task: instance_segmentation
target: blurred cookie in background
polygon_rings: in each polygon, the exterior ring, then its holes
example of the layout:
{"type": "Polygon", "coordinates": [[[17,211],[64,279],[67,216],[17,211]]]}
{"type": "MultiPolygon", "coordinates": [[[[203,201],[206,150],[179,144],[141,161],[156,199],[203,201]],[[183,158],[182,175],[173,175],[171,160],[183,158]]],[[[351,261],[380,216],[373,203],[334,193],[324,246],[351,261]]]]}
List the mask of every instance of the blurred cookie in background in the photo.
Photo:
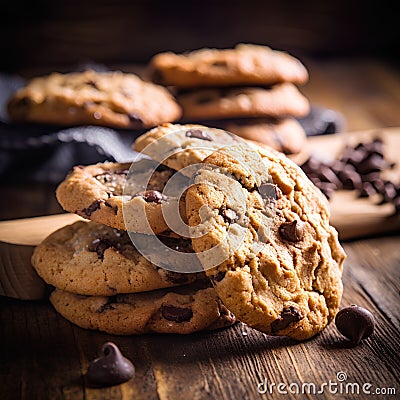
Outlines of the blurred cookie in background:
{"type": "Polygon", "coordinates": [[[32,79],[26,86],[18,90],[11,98],[8,104],[8,112],[13,122],[28,122],[68,126],[81,125],[97,125],[116,128],[130,129],[139,129],[152,127],[161,123],[174,121],[181,117],[181,109],[173,97],[166,88],[144,81],[136,75],[124,73],[119,71],[109,72],[96,72],[92,70],[81,72],[76,72],[65,74],[55,73],[45,76],[32,79]]]}

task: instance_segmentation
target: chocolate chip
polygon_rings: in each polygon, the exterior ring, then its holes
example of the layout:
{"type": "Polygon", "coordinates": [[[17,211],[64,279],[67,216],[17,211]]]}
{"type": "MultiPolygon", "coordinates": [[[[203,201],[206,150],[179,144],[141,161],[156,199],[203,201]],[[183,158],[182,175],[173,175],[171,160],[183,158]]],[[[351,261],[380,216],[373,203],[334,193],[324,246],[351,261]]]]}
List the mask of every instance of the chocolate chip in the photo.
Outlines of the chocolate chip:
{"type": "Polygon", "coordinates": [[[342,183],[340,181],[337,176],[331,168],[327,166],[321,166],[319,175],[322,179],[320,180],[334,184],[336,189],[342,187],[342,183]]]}
{"type": "Polygon", "coordinates": [[[340,333],[350,340],[352,344],[357,345],[364,339],[372,335],[375,325],[375,321],[374,317],[370,311],[356,305],[350,305],[352,306],[341,309],[336,316],[335,321],[336,326],[340,333]]]}
{"type": "Polygon", "coordinates": [[[338,177],[342,183],[344,189],[352,190],[357,189],[359,189],[358,190],[362,188],[362,183],[361,176],[354,170],[349,169],[345,169],[342,171],[338,172],[338,177]]]}
{"type": "Polygon", "coordinates": [[[146,202],[150,203],[154,202],[159,204],[164,200],[164,196],[158,191],[154,190],[147,190],[149,191],[142,192],[135,195],[133,196],[135,197],[141,196],[146,202]]]}
{"type": "Polygon", "coordinates": [[[86,208],[85,207],[82,211],[86,216],[90,217],[92,214],[94,212],[100,209],[101,205],[103,201],[104,200],[95,200],[91,205],[86,208]]]}
{"type": "Polygon", "coordinates": [[[170,321],[178,322],[182,322],[187,321],[191,319],[193,315],[191,308],[183,308],[170,305],[165,305],[163,304],[161,308],[161,313],[164,318],[170,321]]]}
{"type": "Polygon", "coordinates": [[[238,217],[235,211],[231,209],[226,209],[222,210],[221,214],[223,217],[225,222],[230,223],[231,223],[235,222],[238,218],[238,217]]]}
{"type": "Polygon", "coordinates": [[[225,61],[216,61],[211,64],[211,65],[217,67],[227,67],[227,62],[225,61]]]}
{"type": "Polygon", "coordinates": [[[397,194],[397,190],[398,190],[396,186],[393,182],[389,181],[385,181],[384,184],[383,190],[379,192],[383,195],[383,201],[386,202],[390,202],[394,200],[396,198],[397,194]]]}
{"type": "Polygon", "coordinates": [[[359,197],[362,198],[368,197],[372,196],[377,193],[376,189],[374,187],[371,182],[364,182],[362,186],[362,188],[359,193],[359,197]]]}
{"type": "Polygon", "coordinates": [[[88,249],[88,250],[92,252],[96,252],[98,256],[102,261],[103,259],[105,250],[111,247],[113,247],[113,243],[107,239],[102,239],[98,238],[94,240],[93,240],[91,244],[89,244],[88,249]]]}
{"type": "Polygon", "coordinates": [[[382,156],[376,154],[372,154],[366,159],[355,167],[360,174],[368,174],[368,173],[381,171],[385,168],[386,164],[382,156]]]}
{"type": "Polygon", "coordinates": [[[186,137],[196,138],[199,139],[208,141],[212,141],[213,140],[206,131],[198,129],[191,129],[186,131],[186,137]]]}
{"type": "Polygon", "coordinates": [[[226,274],[226,272],[224,271],[220,271],[214,276],[212,276],[212,279],[217,282],[223,281],[222,280],[222,278],[223,280],[226,274]]]}
{"type": "Polygon", "coordinates": [[[258,191],[263,199],[265,200],[272,201],[276,201],[279,197],[280,199],[280,192],[275,184],[269,183],[263,183],[258,187],[258,191]]]}
{"type": "Polygon", "coordinates": [[[276,334],[278,332],[288,327],[290,324],[295,323],[299,321],[303,318],[301,311],[293,306],[289,306],[289,307],[284,308],[279,317],[279,318],[274,321],[271,325],[271,327],[272,333],[276,334]]]}
{"type": "Polygon", "coordinates": [[[162,72],[160,70],[156,69],[152,72],[151,76],[151,80],[156,83],[161,84],[162,84],[164,80],[164,76],[162,72]]]}
{"type": "Polygon", "coordinates": [[[162,275],[169,281],[174,283],[178,285],[182,285],[186,283],[188,283],[188,278],[189,278],[188,274],[180,273],[175,272],[160,268],[159,271],[160,273],[162,270],[162,275]]]}
{"type": "Polygon", "coordinates": [[[124,357],[117,346],[111,342],[107,342],[102,347],[102,356],[92,361],[89,366],[86,376],[88,383],[96,387],[103,387],[117,385],[126,382],[135,376],[135,369],[131,361],[124,357]]]}
{"type": "Polygon", "coordinates": [[[85,84],[97,90],[99,90],[99,89],[95,81],[91,80],[89,80],[85,82],[85,84]]]}
{"type": "Polygon", "coordinates": [[[134,124],[143,124],[143,119],[136,113],[129,113],[128,115],[127,113],[130,122],[134,124]]]}
{"type": "Polygon", "coordinates": [[[336,189],[336,185],[332,183],[328,182],[323,182],[319,181],[321,182],[315,182],[315,184],[329,200],[336,189]]]}
{"type": "Polygon", "coordinates": [[[291,222],[285,222],[280,225],[279,229],[279,233],[281,237],[285,240],[292,242],[297,242],[301,240],[302,240],[304,232],[304,227],[303,223],[297,220],[295,220],[291,222]]]}
{"type": "Polygon", "coordinates": [[[105,206],[106,206],[112,209],[115,215],[117,215],[118,211],[118,206],[114,206],[112,205],[107,201],[105,201],[105,206]]]}

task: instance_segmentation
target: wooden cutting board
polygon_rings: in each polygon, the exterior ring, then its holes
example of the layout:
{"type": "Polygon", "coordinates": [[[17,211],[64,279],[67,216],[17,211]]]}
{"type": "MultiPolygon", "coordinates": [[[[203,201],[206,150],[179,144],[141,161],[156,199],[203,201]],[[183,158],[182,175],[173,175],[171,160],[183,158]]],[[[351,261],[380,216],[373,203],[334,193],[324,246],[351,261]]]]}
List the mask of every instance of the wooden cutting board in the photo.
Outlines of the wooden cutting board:
{"type": "MultiPolygon", "coordinates": [[[[30,260],[34,247],[52,232],[61,227],[74,222],[82,218],[72,214],[57,215],[0,222],[0,295],[23,299],[40,299],[44,294],[45,286],[31,266],[30,260]]],[[[400,230],[400,216],[393,216],[393,206],[389,204],[379,206],[374,204],[374,199],[358,199],[353,191],[341,191],[334,194],[330,202],[331,214],[331,223],[339,230],[339,235],[341,240],[357,238],[373,234],[379,234],[386,232],[400,230]]],[[[380,136],[384,141],[387,158],[400,163],[399,155],[400,145],[400,128],[388,128],[383,130],[330,135],[310,138],[305,153],[311,153],[324,160],[334,159],[347,143],[353,144],[380,136]]],[[[400,165],[392,172],[399,178],[400,174],[400,165]]]]}

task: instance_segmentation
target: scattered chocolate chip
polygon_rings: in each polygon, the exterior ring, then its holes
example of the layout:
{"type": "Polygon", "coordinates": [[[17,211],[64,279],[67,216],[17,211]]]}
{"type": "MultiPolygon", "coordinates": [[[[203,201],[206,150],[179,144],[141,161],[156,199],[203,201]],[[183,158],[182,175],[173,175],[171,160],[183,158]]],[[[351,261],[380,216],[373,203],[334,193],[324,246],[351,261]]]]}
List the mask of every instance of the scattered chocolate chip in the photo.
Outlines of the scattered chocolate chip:
{"type": "Polygon", "coordinates": [[[178,322],[182,322],[187,321],[191,319],[193,315],[191,308],[183,308],[170,305],[167,305],[163,304],[161,308],[161,313],[164,318],[170,321],[178,322]]]}
{"type": "Polygon", "coordinates": [[[396,186],[393,182],[389,181],[385,181],[383,187],[382,191],[379,192],[383,195],[383,202],[390,202],[394,200],[397,195],[398,188],[396,186]]]}
{"type": "Polygon", "coordinates": [[[320,182],[314,182],[313,180],[313,182],[329,200],[336,189],[336,185],[332,183],[328,182],[324,182],[318,181],[320,182]]]}
{"type": "Polygon", "coordinates": [[[223,217],[225,222],[230,223],[231,223],[235,222],[238,218],[238,217],[235,211],[231,209],[226,209],[222,210],[221,214],[223,217]]]}
{"type": "Polygon", "coordinates": [[[103,239],[97,238],[96,239],[92,241],[93,242],[89,244],[88,249],[88,250],[92,252],[96,252],[98,256],[102,261],[103,259],[105,250],[111,247],[113,247],[113,243],[107,239],[103,239]]]}
{"type": "Polygon", "coordinates": [[[359,197],[362,198],[370,197],[377,193],[377,192],[372,183],[368,182],[364,182],[362,186],[362,188],[359,193],[359,197]]]}
{"type": "Polygon", "coordinates": [[[213,140],[206,131],[198,129],[191,129],[186,131],[186,137],[196,138],[199,139],[208,141],[212,141],[213,140]]]}
{"type": "Polygon", "coordinates": [[[342,184],[344,189],[346,189],[350,190],[359,189],[358,190],[362,188],[362,181],[360,175],[354,170],[352,170],[347,168],[340,171],[338,173],[338,177],[340,180],[342,184]]]}
{"type": "Polygon", "coordinates": [[[281,194],[276,185],[271,183],[263,183],[258,187],[258,191],[263,199],[266,200],[271,201],[275,201],[279,198],[281,194]]]}
{"type": "Polygon", "coordinates": [[[89,366],[86,376],[88,383],[96,387],[103,387],[117,385],[126,382],[135,376],[135,369],[131,361],[124,357],[117,346],[111,342],[107,342],[102,347],[102,356],[92,361],[89,366]]]}
{"type": "Polygon", "coordinates": [[[127,113],[130,122],[136,124],[143,124],[143,119],[136,113],[129,113],[128,115],[127,113]]]}
{"type": "Polygon", "coordinates": [[[303,318],[301,311],[293,306],[289,306],[289,307],[284,308],[279,317],[279,318],[274,321],[271,325],[271,327],[272,333],[276,334],[278,332],[288,327],[290,324],[295,323],[299,321],[303,318]]]}
{"type": "Polygon", "coordinates": [[[303,239],[304,229],[303,223],[297,220],[295,220],[291,222],[285,222],[280,225],[279,229],[279,233],[283,239],[292,242],[297,242],[303,239]]]}
{"type": "Polygon", "coordinates": [[[85,207],[82,211],[86,216],[90,217],[92,214],[94,212],[100,209],[101,205],[103,202],[103,200],[95,200],[91,205],[86,208],[85,207]]]}
{"type": "Polygon", "coordinates": [[[351,341],[352,344],[356,346],[364,339],[368,338],[373,333],[375,325],[375,321],[374,317],[370,311],[356,305],[350,305],[352,306],[341,309],[336,316],[335,321],[336,326],[340,333],[351,341]]]}
{"type": "Polygon", "coordinates": [[[164,196],[158,191],[154,190],[149,190],[147,191],[139,193],[133,196],[136,197],[141,196],[146,202],[150,203],[154,202],[159,204],[164,200],[164,196]]]}

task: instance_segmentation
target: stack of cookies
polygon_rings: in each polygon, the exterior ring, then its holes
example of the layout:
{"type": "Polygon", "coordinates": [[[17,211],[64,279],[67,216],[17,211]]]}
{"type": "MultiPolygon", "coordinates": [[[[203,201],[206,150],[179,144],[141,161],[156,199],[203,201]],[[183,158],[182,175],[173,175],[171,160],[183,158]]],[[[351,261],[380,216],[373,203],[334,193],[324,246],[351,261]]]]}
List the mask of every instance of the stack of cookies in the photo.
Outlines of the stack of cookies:
{"type": "Polygon", "coordinates": [[[57,198],[65,210],[76,213],[87,220],[63,228],[49,236],[34,252],[33,265],[46,282],[55,287],[50,299],[57,311],[67,319],[84,328],[97,329],[116,334],[138,334],[150,332],[186,333],[232,325],[237,319],[269,335],[286,335],[299,340],[308,339],[324,329],[337,313],[342,293],[341,273],[345,255],[338,241],[335,229],[330,226],[326,199],[297,166],[280,153],[249,144],[237,136],[221,130],[198,125],[181,125],[163,124],[142,135],[134,144],[134,148],[147,157],[128,164],[107,163],[88,166],[77,166],[57,188],[57,198]],[[188,182],[178,194],[171,191],[171,182],[188,182]],[[175,228],[177,221],[181,221],[186,231],[175,228]]]}
{"type": "Polygon", "coordinates": [[[183,110],[182,121],[193,123],[201,122],[230,131],[244,138],[264,143],[288,155],[300,153],[307,139],[304,130],[295,118],[306,116],[310,110],[310,104],[306,97],[298,90],[297,85],[306,83],[308,79],[308,72],[301,62],[288,54],[259,45],[239,44],[233,49],[204,49],[182,54],[168,52],[155,55],[151,60],[148,67],[148,74],[154,82],[168,86],[175,91],[177,99],[183,110]]]}

